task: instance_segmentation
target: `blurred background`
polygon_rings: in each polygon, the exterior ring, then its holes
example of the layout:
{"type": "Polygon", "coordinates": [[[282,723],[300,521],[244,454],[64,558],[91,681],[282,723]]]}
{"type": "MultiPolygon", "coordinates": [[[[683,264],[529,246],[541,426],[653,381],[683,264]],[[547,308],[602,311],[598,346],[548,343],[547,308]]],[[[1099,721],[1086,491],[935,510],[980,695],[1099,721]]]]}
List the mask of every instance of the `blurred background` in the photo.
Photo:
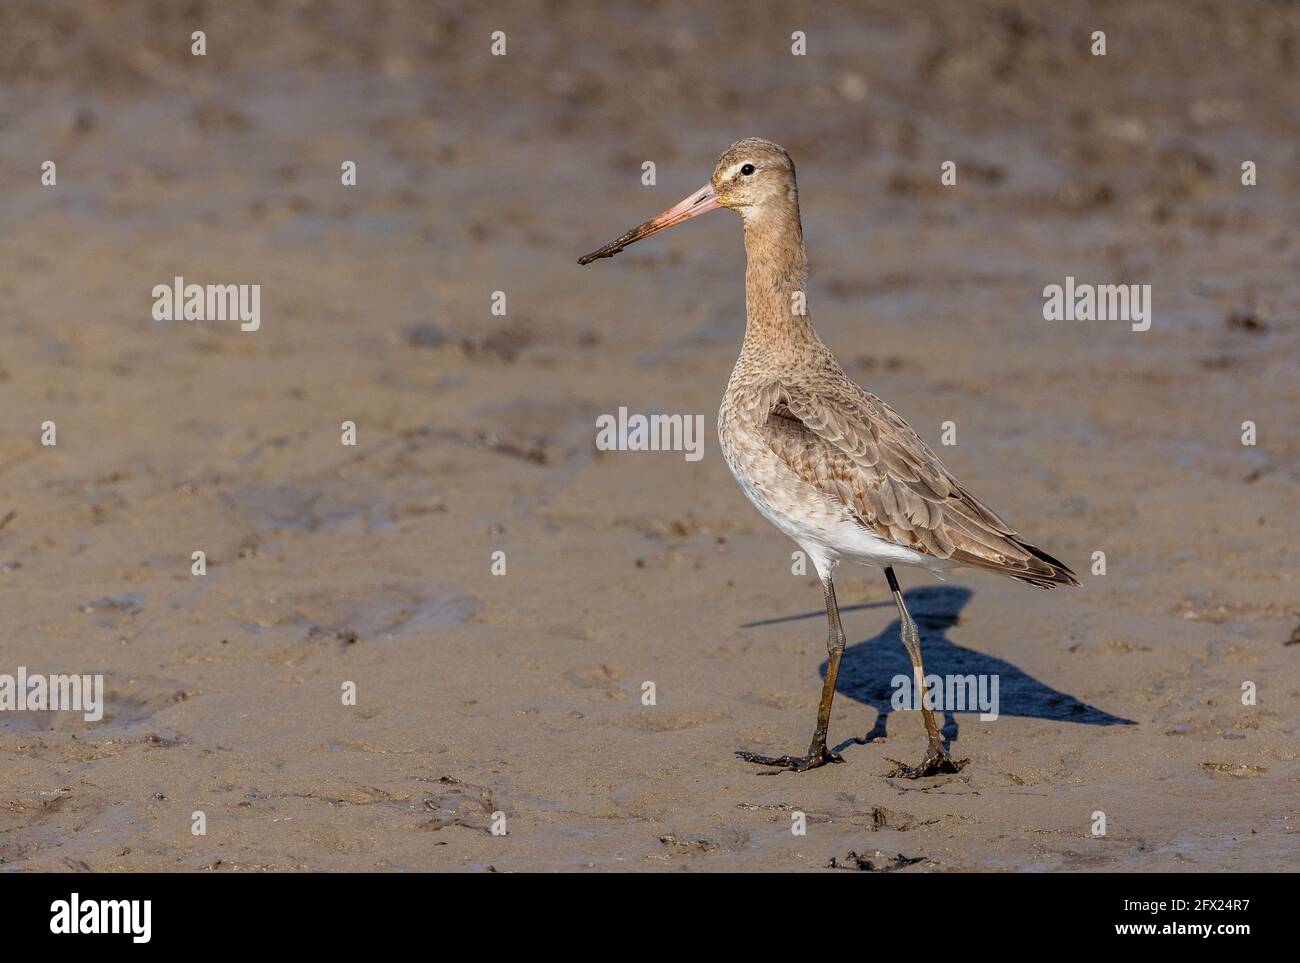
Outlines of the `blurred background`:
{"type": "MultiPolygon", "coordinates": [[[[787,868],[818,865],[862,841],[920,851],[936,867],[1280,867],[1295,806],[1276,799],[1296,778],[1294,648],[1300,452],[1295,223],[1300,222],[1300,5],[1290,2],[610,3],[9,2],[0,7],[0,595],[5,670],[105,672],[107,720],[5,713],[0,858],[18,868],[787,868]],[[764,815],[789,784],[735,768],[732,748],[800,749],[817,692],[822,630],[816,620],[756,623],[817,610],[816,580],[791,575],[790,547],[741,499],[716,452],[712,421],[744,328],[740,225],[725,211],[583,269],[574,260],[698,187],[728,143],[751,134],[781,142],[796,160],[811,268],[809,312],[849,373],[893,404],[933,446],[944,420],[959,426],[949,468],[1036,542],[1083,573],[1100,550],[1110,566],[1073,595],[972,578],[962,613],[937,612],[951,645],[984,652],[1139,727],[1073,725],[1045,706],[959,736],[981,799],[906,801],[911,833],[871,817],[887,749],[875,741],[799,784],[837,833],[805,845],[764,815]],[[594,418],[622,407],[706,416],[706,458],[594,451],[594,418]],[[1043,289],[1065,280],[1152,285],[1154,326],[1042,320],[1043,289]],[[261,284],[261,327],[151,319],[153,285],[186,282],[261,284]],[[1125,813],[1112,839],[1082,848],[1070,834],[1100,805],[1125,813]],[[1264,708],[1237,706],[1241,679],[1275,686],[1264,708]],[[496,807],[513,819],[509,844],[482,831],[496,807]],[[636,697],[643,679],[657,680],[662,705],[647,713],[636,697]],[[209,811],[210,838],[189,835],[193,809],[209,811]],[[359,705],[339,706],[341,682],[358,683],[359,705]],[[357,424],[358,446],[340,445],[341,422],[357,424]],[[57,447],[39,444],[44,421],[57,423],[57,447]],[[208,575],[190,574],[193,551],[207,552],[208,575]],[[940,164],[952,160],[958,185],[940,186],[940,164]],[[1242,162],[1257,164],[1258,186],[1241,185],[1242,162]],[[1258,425],[1259,445],[1240,444],[1245,420],[1258,425]],[[357,164],[356,187],[339,183],[344,161],[357,164]],[[57,163],[57,186],[41,185],[43,162],[57,163]]],[[[887,608],[846,614],[866,679],[891,630],[887,608]]],[[[871,730],[879,700],[867,693],[838,702],[832,739],[871,730]]],[[[919,750],[919,719],[891,722],[891,756],[919,750]]],[[[888,598],[876,573],[841,588],[843,604],[888,598]]]]}

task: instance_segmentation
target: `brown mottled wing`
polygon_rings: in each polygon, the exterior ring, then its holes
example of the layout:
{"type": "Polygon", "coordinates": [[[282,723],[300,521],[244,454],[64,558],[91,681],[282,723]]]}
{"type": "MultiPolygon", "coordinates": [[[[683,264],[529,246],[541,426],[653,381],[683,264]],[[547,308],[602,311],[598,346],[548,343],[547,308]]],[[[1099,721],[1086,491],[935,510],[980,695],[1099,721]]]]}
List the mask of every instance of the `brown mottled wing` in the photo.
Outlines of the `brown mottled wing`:
{"type": "Polygon", "coordinates": [[[760,432],[773,452],[802,479],[849,508],[860,524],[885,539],[931,556],[1016,577],[1044,588],[1057,584],[1079,584],[1066,566],[1027,543],[1002,519],[963,488],[907,423],[880,399],[844,378],[839,384],[810,386],[784,381],[770,384],[762,394],[769,415],[760,432]]]}

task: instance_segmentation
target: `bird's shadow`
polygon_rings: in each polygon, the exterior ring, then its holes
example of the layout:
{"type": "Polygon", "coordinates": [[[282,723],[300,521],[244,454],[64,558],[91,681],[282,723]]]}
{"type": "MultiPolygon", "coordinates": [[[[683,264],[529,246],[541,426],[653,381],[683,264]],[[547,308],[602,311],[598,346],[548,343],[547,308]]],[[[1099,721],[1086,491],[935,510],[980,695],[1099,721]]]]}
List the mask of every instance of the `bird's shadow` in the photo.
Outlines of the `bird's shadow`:
{"type": "MultiPolygon", "coordinates": [[[[904,593],[905,602],[919,630],[926,676],[998,678],[998,716],[1016,716],[1099,726],[1130,725],[1133,721],[1106,712],[1036,679],[1005,660],[956,645],[946,633],[955,624],[973,592],[959,585],[917,587],[904,593]]],[[[885,738],[897,688],[892,683],[896,676],[913,677],[912,668],[901,638],[899,620],[895,618],[883,632],[844,649],[836,692],[877,709],[875,726],[861,739],[850,739],[835,748],[885,738]]],[[[952,711],[944,711],[943,737],[947,744],[956,739],[958,726],[952,711]]],[[[750,623],[746,627],[815,618],[825,613],[811,613],[750,623]]],[[[894,607],[893,601],[841,607],[841,613],[867,608],[894,607]]],[[[828,664],[823,660],[819,674],[824,677],[828,664]]]]}

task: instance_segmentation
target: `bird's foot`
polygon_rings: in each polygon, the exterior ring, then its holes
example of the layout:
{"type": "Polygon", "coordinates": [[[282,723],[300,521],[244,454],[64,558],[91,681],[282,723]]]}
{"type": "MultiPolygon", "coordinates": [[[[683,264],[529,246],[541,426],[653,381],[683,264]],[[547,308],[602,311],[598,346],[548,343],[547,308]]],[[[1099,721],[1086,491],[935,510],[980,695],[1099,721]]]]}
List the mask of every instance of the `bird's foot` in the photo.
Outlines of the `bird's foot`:
{"type": "Polygon", "coordinates": [[[795,756],[786,755],[775,757],[761,755],[746,751],[736,751],[736,755],[743,760],[760,765],[801,772],[833,763],[839,764],[844,761],[841,755],[822,744],[810,747],[809,755],[795,756]]]}
{"type": "Polygon", "coordinates": [[[954,760],[941,746],[930,745],[921,763],[916,766],[910,766],[893,759],[888,760],[894,763],[896,768],[888,773],[888,777],[898,777],[915,779],[943,774],[954,774],[959,772],[968,764],[969,759],[954,760]]]}

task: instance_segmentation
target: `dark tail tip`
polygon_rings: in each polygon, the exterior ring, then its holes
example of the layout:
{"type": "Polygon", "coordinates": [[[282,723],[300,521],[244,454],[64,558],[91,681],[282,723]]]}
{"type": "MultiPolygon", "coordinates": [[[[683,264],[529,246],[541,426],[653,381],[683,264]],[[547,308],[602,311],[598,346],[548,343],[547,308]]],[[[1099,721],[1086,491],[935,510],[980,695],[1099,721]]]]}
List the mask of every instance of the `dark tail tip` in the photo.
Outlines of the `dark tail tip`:
{"type": "Polygon", "coordinates": [[[1017,543],[1047,567],[1049,571],[1036,570],[1022,580],[1048,590],[1058,585],[1080,587],[1081,583],[1075,574],[1067,565],[1033,545],[1022,542],[1017,543]]]}

